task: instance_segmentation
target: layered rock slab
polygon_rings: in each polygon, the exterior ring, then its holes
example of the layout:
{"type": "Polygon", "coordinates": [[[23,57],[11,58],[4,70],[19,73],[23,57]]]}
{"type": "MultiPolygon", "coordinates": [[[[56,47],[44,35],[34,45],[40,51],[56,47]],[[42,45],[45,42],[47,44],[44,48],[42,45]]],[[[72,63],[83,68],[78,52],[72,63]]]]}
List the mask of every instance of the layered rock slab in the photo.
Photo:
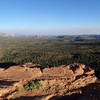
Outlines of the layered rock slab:
{"type": "MultiPolygon", "coordinates": [[[[18,90],[16,91],[19,91],[22,87],[24,90],[22,94],[21,92],[22,97],[26,92],[26,95],[36,96],[41,95],[70,95],[77,92],[77,89],[84,87],[92,83],[96,83],[94,82],[98,79],[95,76],[95,71],[92,69],[82,64],[71,64],[69,65],[64,65],[56,67],[49,68],[45,68],[41,70],[40,68],[33,67],[32,68],[30,64],[30,67],[22,67],[20,66],[12,67],[6,70],[2,70],[2,74],[6,73],[5,74],[4,76],[0,75],[0,77],[9,78],[9,80],[19,81],[11,85],[18,90]],[[43,87],[39,89],[30,91],[27,91],[24,87],[27,83],[37,82],[41,83],[43,87]]],[[[6,95],[6,93],[5,93],[1,95],[6,95]]],[[[2,89],[0,91],[1,92],[4,90],[2,89]]]]}

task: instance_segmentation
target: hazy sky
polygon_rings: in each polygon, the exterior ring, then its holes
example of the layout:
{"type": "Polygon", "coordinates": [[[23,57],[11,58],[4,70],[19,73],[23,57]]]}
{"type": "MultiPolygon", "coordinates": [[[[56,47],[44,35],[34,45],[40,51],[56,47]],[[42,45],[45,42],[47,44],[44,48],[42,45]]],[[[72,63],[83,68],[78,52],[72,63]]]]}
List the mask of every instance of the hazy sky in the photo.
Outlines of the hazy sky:
{"type": "Polygon", "coordinates": [[[65,34],[99,34],[100,32],[100,0],[0,0],[0,32],[24,34],[65,34]]]}

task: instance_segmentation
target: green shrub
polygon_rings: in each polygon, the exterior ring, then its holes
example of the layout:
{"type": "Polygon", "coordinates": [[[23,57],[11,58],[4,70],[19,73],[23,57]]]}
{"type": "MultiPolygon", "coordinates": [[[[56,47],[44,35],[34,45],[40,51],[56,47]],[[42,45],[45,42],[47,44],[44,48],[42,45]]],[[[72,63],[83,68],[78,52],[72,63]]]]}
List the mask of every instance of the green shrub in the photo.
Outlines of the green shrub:
{"type": "Polygon", "coordinates": [[[42,88],[42,84],[39,82],[31,82],[33,83],[29,83],[25,85],[25,89],[28,90],[36,90],[42,88]]]}

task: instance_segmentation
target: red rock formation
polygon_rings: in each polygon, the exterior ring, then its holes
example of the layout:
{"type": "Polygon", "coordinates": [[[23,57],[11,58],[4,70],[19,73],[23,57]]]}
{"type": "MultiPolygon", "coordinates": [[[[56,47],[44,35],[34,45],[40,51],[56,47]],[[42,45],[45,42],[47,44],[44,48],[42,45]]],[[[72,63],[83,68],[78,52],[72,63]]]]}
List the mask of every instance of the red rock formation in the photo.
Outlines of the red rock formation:
{"type": "MultiPolygon", "coordinates": [[[[54,67],[50,68],[46,68],[41,71],[40,68],[33,68],[30,66],[34,66],[31,64],[29,64],[30,67],[27,67],[26,69],[26,66],[22,67],[21,66],[17,66],[9,68],[6,70],[1,70],[2,75],[0,75],[1,78],[3,79],[8,78],[9,80],[20,81],[13,84],[12,84],[14,88],[19,89],[24,88],[24,85],[33,82],[37,82],[41,83],[43,87],[40,89],[32,91],[31,94],[32,96],[45,95],[53,94],[54,95],[69,95],[77,92],[78,89],[86,86],[92,83],[95,83],[97,79],[95,76],[94,70],[90,68],[86,67],[82,64],[71,64],[67,66],[54,67]]],[[[6,91],[2,89],[1,88],[0,92],[3,96],[4,95],[8,94],[9,91],[6,91]],[[6,92],[3,92],[4,91],[6,92]]],[[[26,90],[24,90],[22,94],[22,95],[24,94],[25,95],[24,91],[28,91],[26,90]]],[[[28,66],[28,64],[26,65],[28,66]]],[[[81,93],[80,91],[79,93],[81,93]]]]}

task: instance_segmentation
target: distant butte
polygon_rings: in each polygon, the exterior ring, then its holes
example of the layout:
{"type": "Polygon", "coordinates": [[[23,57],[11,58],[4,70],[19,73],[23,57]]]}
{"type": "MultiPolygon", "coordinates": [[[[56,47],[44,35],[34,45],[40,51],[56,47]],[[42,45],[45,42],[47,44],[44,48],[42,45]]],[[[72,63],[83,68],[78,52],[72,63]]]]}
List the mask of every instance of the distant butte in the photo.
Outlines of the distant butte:
{"type": "Polygon", "coordinates": [[[0,37],[15,37],[16,35],[17,34],[12,34],[8,33],[10,34],[4,33],[0,33],[0,37]]]}

